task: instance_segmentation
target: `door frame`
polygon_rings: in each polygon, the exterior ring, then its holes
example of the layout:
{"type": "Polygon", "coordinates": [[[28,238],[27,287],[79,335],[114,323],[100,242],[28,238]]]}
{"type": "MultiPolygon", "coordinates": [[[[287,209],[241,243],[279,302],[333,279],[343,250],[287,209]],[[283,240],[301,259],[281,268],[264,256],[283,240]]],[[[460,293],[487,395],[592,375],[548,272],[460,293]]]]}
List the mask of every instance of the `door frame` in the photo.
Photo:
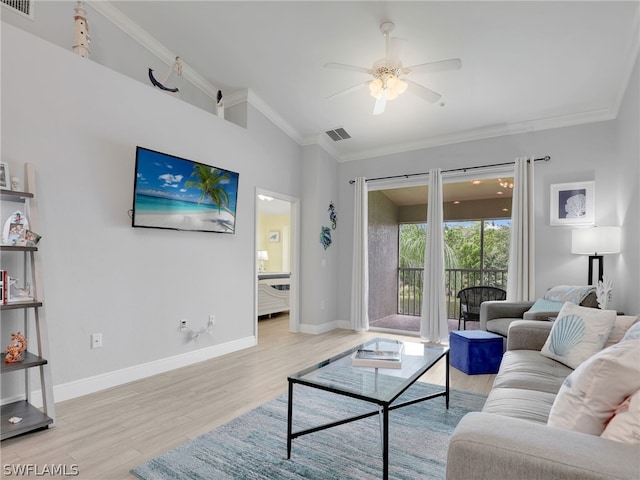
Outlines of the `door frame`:
{"type": "Polygon", "coordinates": [[[259,200],[258,195],[264,195],[272,197],[279,200],[289,202],[291,206],[290,213],[290,294],[289,331],[292,333],[299,333],[299,290],[300,248],[300,199],[292,196],[256,187],[254,200],[255,204],[254,235],[254,293],[254,315],[255,321],[254,330],[254,334],[257,340],[258,334],[258,300],[257,296],[258,288],[258,262],[257,258],[258,242],[257,234],[258,230],[259,210],[259,200]]]}

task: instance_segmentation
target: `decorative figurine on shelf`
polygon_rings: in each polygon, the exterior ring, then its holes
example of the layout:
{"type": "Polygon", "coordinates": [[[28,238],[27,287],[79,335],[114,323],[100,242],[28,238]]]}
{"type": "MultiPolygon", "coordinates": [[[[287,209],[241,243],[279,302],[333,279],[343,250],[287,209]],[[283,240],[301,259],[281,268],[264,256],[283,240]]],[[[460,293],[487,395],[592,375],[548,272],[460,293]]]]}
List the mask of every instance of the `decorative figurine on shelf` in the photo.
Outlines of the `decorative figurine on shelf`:
{"type": "Polygon", "coordinates": [[[26,284],[23,288],[18,286],[18,279],[8,276],[7,275],[8,293],[7,303],[24,302],[30,302],[34,300],[33,296],[31,296],[31,286],[30,282],[26,282],[26,284]]]}
{"type": "Polygon", "coordinates": [[[86,16],[86,11],[84,7],[84,1],[79,0],[74,8],[75,9],[74,20],[74,39],[72,51],[84,58],[88,58],[90,53],[89,48],[90,41],[89,28],[86,16]]]}
{"type": "Polygon", "coordinates": [[[5,354],[5,363],[14,363],[23,360],[22,355],[27,347],[27,340],[20,332],[16,332],[11,334],[11,343],[7,346],[5,354]]]}
{"type": "Polygon", "coordinates": [[[607,309],[608,304],[611,302],[612,296],[612,281],[605,276],[603,276],[603,280],[599,281],[596,287],[596,296],[599,307],[603,310],[607,309]]]}
{"type": "Polygon", "coordinates": [[[335,208],[333,202],[330,202],[328,211],[330,212],[329,217],[332,224],[332,229],[335,230],[337,226],[337,216],[335,208]]]}
{"type": "Polygon", "coordinates": [[[18,177],[14,176],[15,177],[11,177],[11,190],[15,191],[19,191],[20,189],[20,181],[18,177]]]}
{"type": "Polygon", "coordinates": [[[221,90],[219,90],[218,89],[216,101],[217,99],[217,116],[220,118],[224,119],[224,104],[223,95],[221,90]]]}
{"type": "Polygon", "coordinates": [[[178,98],[180,97],[180,93],[178,87],[171,88],[164,85],[167,81],[175,69],[179,77],[183,75],[183,65],[181,59],[178,57],[176,57],[174,63],[170,67],[164,78],[160,82],[156,79],[153,73],[153,69],[149,67],[148,72],[149,78],[152,84],[157,88],[169,94],[178,98]]]}

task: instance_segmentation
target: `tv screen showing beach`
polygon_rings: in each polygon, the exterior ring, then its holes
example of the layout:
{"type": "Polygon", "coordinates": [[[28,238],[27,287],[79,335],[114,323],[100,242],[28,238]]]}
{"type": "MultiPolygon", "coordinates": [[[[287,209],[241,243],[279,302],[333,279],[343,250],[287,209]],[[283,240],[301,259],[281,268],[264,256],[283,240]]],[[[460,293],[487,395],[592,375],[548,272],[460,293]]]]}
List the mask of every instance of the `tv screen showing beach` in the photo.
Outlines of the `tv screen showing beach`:
{"type": "Polygon", "coordinates": [[[239,174],[234,172],[147,149],[142,147],[137,147],[136,158],[132,226],[154,228],[225,233],[234,233],[239,174]]]}

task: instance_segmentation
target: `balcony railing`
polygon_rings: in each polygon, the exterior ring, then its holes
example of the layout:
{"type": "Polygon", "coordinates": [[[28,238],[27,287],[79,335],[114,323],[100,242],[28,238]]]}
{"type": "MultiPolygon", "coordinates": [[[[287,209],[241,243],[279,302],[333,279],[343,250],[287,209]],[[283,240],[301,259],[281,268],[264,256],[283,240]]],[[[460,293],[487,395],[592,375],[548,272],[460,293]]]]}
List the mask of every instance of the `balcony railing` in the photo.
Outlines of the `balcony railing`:
{"type": "MultiPolygon", "coordinates": [[[[463,288],[482,285],[499,287],[506,290],[507,282],[507,270],[499,269],[445,269],[445,289],[448,318],[458,318],[459,310],[459,301],[456,294],[463,288]]],[[[424,272],[424,268],[398,268],[398,314],[420,316],[421,312],[424,272]]]]}

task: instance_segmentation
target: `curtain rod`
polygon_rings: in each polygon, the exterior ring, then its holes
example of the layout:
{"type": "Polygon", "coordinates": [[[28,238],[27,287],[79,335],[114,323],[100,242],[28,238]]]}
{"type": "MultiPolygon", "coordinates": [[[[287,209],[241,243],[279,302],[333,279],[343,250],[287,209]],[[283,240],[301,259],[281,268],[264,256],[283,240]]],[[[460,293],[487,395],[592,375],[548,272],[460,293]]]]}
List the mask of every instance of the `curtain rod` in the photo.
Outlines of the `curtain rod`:
{"type": "MultiPolygon", "coordinates": [[[[458,172],[459,171],[465,172],[471,170],[495,167],[510,165],[516,164],[513,162],[503,162],[505,163],[500,163],[478,166],[465,167],[445,170],[442,171],[442,173],[458,172]]],[[[417,173],[373,178],[364,180],[367,182],[372,181],[391,179],[398,178],[409,178],[415,176],[421,176],[430,174],[428,171],[423,173],[417,173]]],[[[543,157],[537,158],[532,161],[536,162],[539,161],[543,161],[548,162],[552,158],[548,155],[543,157]]],[[[351,184],[355,183],[355,180],[350,180],[349,183],[351,184]]]]}

